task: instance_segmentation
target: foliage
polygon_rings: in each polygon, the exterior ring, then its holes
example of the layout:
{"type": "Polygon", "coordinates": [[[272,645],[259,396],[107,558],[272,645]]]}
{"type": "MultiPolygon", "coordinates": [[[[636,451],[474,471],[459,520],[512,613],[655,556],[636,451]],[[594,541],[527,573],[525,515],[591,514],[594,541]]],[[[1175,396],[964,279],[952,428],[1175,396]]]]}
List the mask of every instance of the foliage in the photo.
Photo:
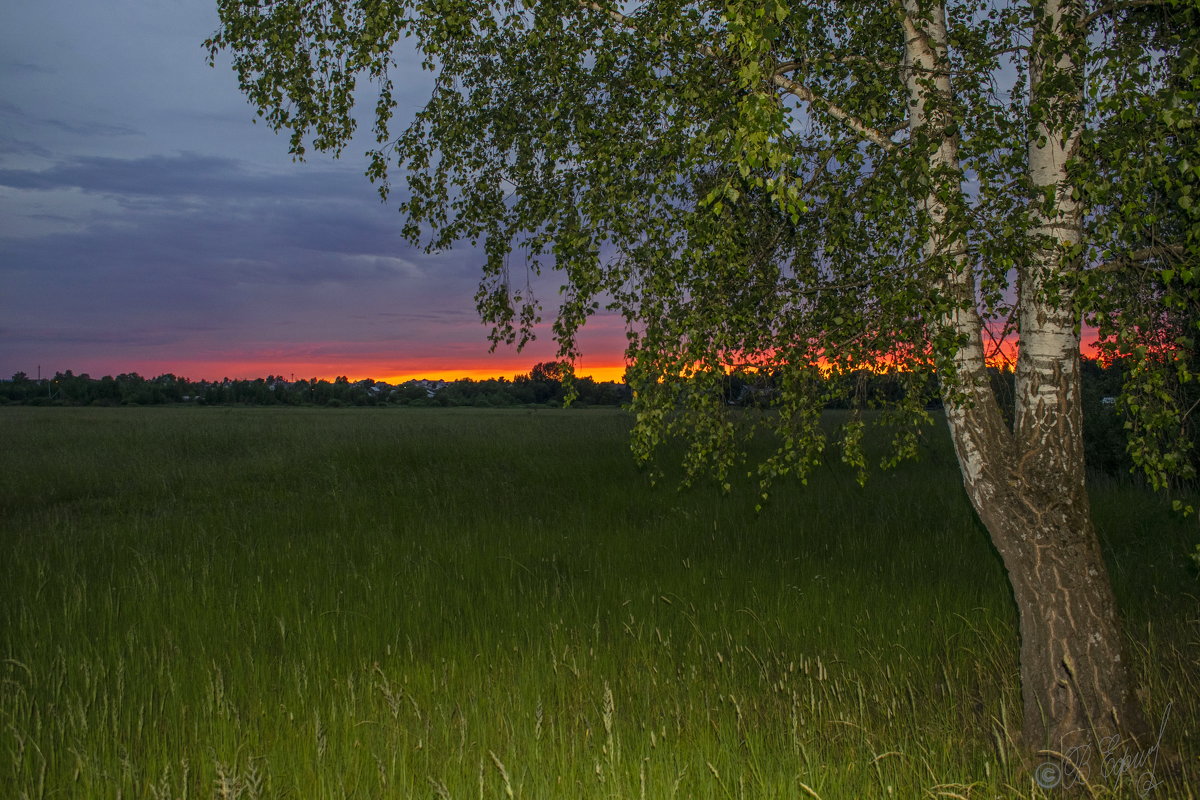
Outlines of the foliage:
{"type": "Polygon", "coordinates": [[[1029,273],[1023,291],[1051,303],[1067,289],[1115,348],[1142,361],[1129,375],[1121,408],[1131,419],[1133,456],[1152,481],[1185,467],[1185,453],[1167,441],[1186,412],[1171,389],[1190,382],[1191,335],[1175,335],[1164,352],[1144,344],[1157,328],[1148,314],[1190,306],[1200,277],[1195,198],[1197,93],[1195,1],[1067,4],[1067,13],[1088,35],[1060,40],[1045,34],[1043,3],[964,0],[948,4],[948,53],[917,80],[926,103],[915,126],[905,64],[901,7],[920,25],[927,4],[853,0],[693,2],[654,0],[632,9],[599,1],[379,0],[219,0],[222,27],[207,43],[212,55],[229,50],[243,90],[270,126],[289,132],[292,152],[301,158],[309,147],[338,152],[351,141],[360,78],[377,86],[370,174],[387,198],[392,173],[403,173],[407,236],[436,249],[461,241],[482,244],[488,259],[476,302],[497,343],[527,343],[542,309],[513,264],[535,275],[552,266],[565,276],[553,329],[564,360],[575,358],[577,328],[603,304],[622,312],[629,324],[635,451],[645,459],[676,435],[690,443],[684,458],[689,474],[713,469],[723,482],[743,454],[722,400],[728,374],[770,376],[777,415],[761,417],[781,446],[758,470],[762,481],[812,468],[826,447],[818,411],[830,401],[824,376],[886,367],[913,390],[899,393],[895,457],[914,453],[914,426],[929,420],[917,391],[936,373],[946,392],[964,391],[953,355],[969,336],[945,321],[979,313],[985,335],[1015,330],[1015,275],[1029,273]],[[1028,141],[1080,112],[1087,130],[1071,160],[1089,236],[1048,276],[1029,259],[1040,243],[1033,231],[1063,200],[1029,179],[1028,141]],[[411,41],[435,79],[431,98],[402,133],[393,132],[393,73],[400,39],[411,41]],[[1084,81],[1050,70],[1030,94],[1030,37],[1038,37],[1051,65],[1068,55],[1084,65],[1084,81]],[[933,157],[947,141],[957,149],[953,164],[933,157]],[[958,250],[926,249],[930,242],[963,243],[958,250]],[[1133,266],[1115,279],[1109,267],[1124,261],[1133,266]],[[948,72],[954,92],[934,90],[948,72]]]}
{"type": "Polygon", "coordinates": [[[1083,276],[1093,321],[1099,326],[1104,356],[1121,358],[1127,366],[1119,404],[1128,421],[1130,457],[1153,485],[1166,488],[1175,478],[1193,478],[1191,414],[1200,398],[1195,346],[1200,324],[1200,127],[1196,122],[1200,105],[1200,40],[1194,34],[1200,23],[1200,5],[1190,0],[1139,5],[1105,19],[1097,31],[1096,54],[1110,68],[1091,77],[1095,118],[1084,144],[1089,157],[1075,163],[1076,177],[1093,210],[1090,220],[1089,258],[1099,266],[1083,276]]]}

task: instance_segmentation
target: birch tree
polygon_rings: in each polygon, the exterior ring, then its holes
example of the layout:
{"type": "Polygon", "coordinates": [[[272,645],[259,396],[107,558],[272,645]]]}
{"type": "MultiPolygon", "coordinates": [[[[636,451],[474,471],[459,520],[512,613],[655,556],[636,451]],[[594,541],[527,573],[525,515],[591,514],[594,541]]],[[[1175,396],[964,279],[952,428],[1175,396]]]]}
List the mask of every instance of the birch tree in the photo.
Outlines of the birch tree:
{"type": "Polygon", "coordinates": [[[687,475],[709,474],[725,485],[748,474],[766,496],[785,474],[803,477],[831,453],[864,472],[863,419],[855,415],[832,440],[821,427],[821,410],[840,377],[864,366],[892,371],[910,390],[886,412],[894,443],[884,466],[915,453],[921,427],[932,421],[920,389],[935,375],[967,494],[1005,564],[1019,614],[1024,747],[1059,752],[1115,735],[1132,748],[1148,728],[1134,691],[1114,596],[1088,506],[1082,440],[1080,348],[1084,322],[1138,364],[1124,397],[1138,462],[1156,484],[1187,468],[1187,451],[1174,437],[1185,414],[1167,388],[1190,381],[1191,329],[1154,346],[1154,314],[1188,304],[1200,275],[1196,212],[1197,6],[1195,0],[722,0],[393,0],[218,0],[222,26],[207,43],[212,55],[229,50],[242,88],[267,125],[290,133],[291,152],[342,151],[356,131],[355,101],[374,97],[370,176],[386,200],[398,175],[407,236],[435,250],[466,241],[484,253],[477,304],[495,343],[526,344],[543,314],[532,277],[553,271],[562,278],[552,329],[564,360],[577,357],[576,332],[602,306],[625,315],[636,456],[649,460],[668,439],[685,439],[687,475]],[[401,40],[418,49],[434,85],[428,102],[402,131],[392,130],[401,40]],[[772,376],[772,412],[737,417],[725,405],[721,388],[729,371],[772,376]],[[1015,411],[1007,416],[990,388],[985,365],[1005,337],[1017,342],[1015,411]],[[769,429],[779,447],[761,463],[746,464],[743,447],[751,424],[769,429]]]}

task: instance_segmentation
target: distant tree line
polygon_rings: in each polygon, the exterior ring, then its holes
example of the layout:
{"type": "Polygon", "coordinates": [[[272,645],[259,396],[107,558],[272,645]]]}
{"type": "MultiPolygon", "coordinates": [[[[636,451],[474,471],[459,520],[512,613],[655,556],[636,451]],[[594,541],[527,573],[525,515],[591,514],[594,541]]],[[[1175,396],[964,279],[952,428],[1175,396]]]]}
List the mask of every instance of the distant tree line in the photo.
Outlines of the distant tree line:
{"type": "MultiPolygon", "coordinates": [[[[536,364],[527,375],[483,380],[412,380],[397,384],[369,379],[351,381],[343,376],[332,381],[315,379],[290,380],[276,375],[250,380],[193,381],[169,373],[150,378],[131,373],[96,378],[66,370],[49,379],[35,380],[20,372],[0,384],[0,405],[153,405],[183,403],[210,405],[279,405],[339,407],[363,406],[490,407],[562,407],[566,392],[567,367],[552,361],[536,364]]],[[[1127,473],[1133,464],[1126,450],[1127,434],[1115,402],[1125,377],[1125,367],[1119,360],[1107,366],[1096,360],[1083,360],[1083,389],[1085,409],[1085,443],[1089,468],[1114,475],[1127,473]]],[[[899,400],[906,387],[894,376],[864,370],[844,376],[830,392],[828,408],[884,407],[899,400]]],[[[725,401],[731,405],[752,408],[769,408],[776,395],[775,381],[771,375],[734,373],[725,378],[725,401]]],[[[618,406],[630,401],[629,387],[622,383],[574,377],[575,406],[618,406]]],[[[1013,372],[994,368],[990,372],[998,397],[1011,408],[1013,372]]],[[[939,406],[935,383],[924,387],[931,407],[939,406]]]]}
{"type": "MultiPolygon", "coordinates": [[[[412,380],[397,384],[369,379],[350,381],[345,375],[330,381],[316,378],[296,380],[270,374],[266,378],[211,381],[194,381],[168,373],[150,379],[133,372],[99,378],[66,370],[48,379],[32,379],[21,371],[0,384],[0,404],[47,405],[154,405],[184,403],[211,405],[281,405],[338,407],[357,406],[469,406],[482,407],[531,406],[562,407],[567,391],[565,367],[552,361],[536,364],[529,374],[484,380],[412,380]]],[[[588,406],[619,405],[629,400],[629,389],[622,383],[575,377],[573,405],[588,406]]]]}

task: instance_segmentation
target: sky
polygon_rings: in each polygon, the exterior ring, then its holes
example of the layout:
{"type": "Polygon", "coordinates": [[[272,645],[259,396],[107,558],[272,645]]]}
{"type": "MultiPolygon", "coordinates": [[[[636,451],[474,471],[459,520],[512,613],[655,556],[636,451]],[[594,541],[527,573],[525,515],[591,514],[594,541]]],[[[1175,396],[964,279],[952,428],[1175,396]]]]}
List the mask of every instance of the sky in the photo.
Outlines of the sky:
{"type": "MultiPolygon", "coordinates": [[[[466,245],[431,255],[403,241],[395,203],[384,205],[363,173],[370,132],[337,160],[317,154],[302,164],[291,161],[286,138],[257,123],[225,59],[210,69],[202,42],[217,28],[216,0],[5,0],[0,9],[0,379],[17,373],[47,377],[67,369],[97,377],[135,371],[150,378],[168,372],[194,380],[267,376],[401,380],[409,378],[512,376],[555,354],[548,331],[522,352],[503,347],[492,353],[473,301],[484,257],[466,245]]],[[[602,379],[621,379],[625,329],[619,316],[593,318],[581,337],[583,356],[577,371],[602,379]]],[[[397,81],[401,121],[424,103],[432,79],[415,58],[402,58],[397,81]]],[[[553,314],[554,284],[542,295],[553,314]]]]}

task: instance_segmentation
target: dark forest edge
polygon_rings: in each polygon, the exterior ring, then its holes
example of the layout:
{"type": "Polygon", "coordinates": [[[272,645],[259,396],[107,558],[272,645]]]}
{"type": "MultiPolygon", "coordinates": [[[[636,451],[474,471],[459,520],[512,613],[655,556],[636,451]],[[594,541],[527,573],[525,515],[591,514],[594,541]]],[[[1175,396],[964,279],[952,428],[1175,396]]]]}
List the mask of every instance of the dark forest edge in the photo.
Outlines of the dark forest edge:
{"type": "MultiPolygon", "coordinates": [[[[551,361],[536,364],[529,373],[508,378],[443,380],[421,379],[394,384],[368,379],[353,381],[341,376],[332,381],[314,378],[294,380],[275,375],[254,379],[191,380],[168,373],[150,378],[132,372],[98,378],[68,370],[43,379],[31,378],[21,371],[0,383],[0,405],[71,406],[136,406],[169,404],[338,407],[562,407],[568,391],[563,368],[551,361]]],[[[1133,465],[1127,451],[1125,425],[1115,400],[1126,377],[1122,363],[1084,359],[1082,372],[1085,409],[1087,462],[1093,472],[1116,476],[1129,474],[1133,465]]],[[[893,376],[863,370],[840,377],[843,387],[829,404],[830,409],[885,407],[900,400],[903,389],[893,376]]],[[[621,406],[631,399],[627,384],[576,376],[572,379],[576,396],[571,406],[621,406]]],[[[770,407],[775,395],[772,379],[734,374],[725,381],[725,400],[731,406],[770,407]]],[[[1012,372],[993,368],[992,375],[998,396],[1012,405],[1012,372]]],[[[939,405],[935,386],[929,386],[931,408],[939,405]]]]}
{"type": "MultiPolygon", "coordinates": [[[[344,376],[329,380],[313,378],[296,380],[277,375],[254,379],[191,380],[168,373],[150,379],[131,372],[97,379],[68,370],[48,379],[32,379],[20,372],[0,384],[0,404],[81,406],[154,405],[187,403],[203,405],[280,405],[337,407],[360,406],[462,406],[485,407],[529,406],[562,407],[566,393],[563,368],[552,362],[537,363],[528,374],[479,380],[414,379],[395,384],[368,378],[353,382],[344,376]]],[[[611,381],[599,382],[587,377],[574,377],[575,406],[618,406],[630,400],[627,385],[611,381]]]]}

